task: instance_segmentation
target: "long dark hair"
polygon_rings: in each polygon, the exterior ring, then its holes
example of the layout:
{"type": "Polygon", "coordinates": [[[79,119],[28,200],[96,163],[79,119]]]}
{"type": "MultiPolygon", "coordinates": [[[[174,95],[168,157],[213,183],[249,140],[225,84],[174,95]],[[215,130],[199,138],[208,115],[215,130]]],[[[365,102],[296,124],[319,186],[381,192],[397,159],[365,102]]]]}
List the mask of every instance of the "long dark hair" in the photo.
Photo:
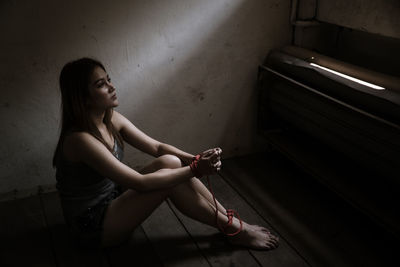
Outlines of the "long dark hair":
{"type": "MultiPolygon", "coordinates": [[[[95,68],[99,67],[106,71],[102,63],[96,60],[89,58],[83,58],[67,63],[62,70],[59,79],[59,83],[62,97],[61,110],[61,130],[59,139],[53,158],[53,167],[55,167],[61,152],[62,145],[66,134],[75,131],[82,131],[87,132],[92,135],[106,146],[111,151],[112,149],[105,141],[92,120],[90,119],[88,109],[88,100],[90,96],[89,91],[89,86],[90,78],[95,68]]],[[[122,147],[123,145],[122,136],[115,129],[111,121],[113,108],[107,109],[103,120],[108,130],[119,143],[122,147]]]]}

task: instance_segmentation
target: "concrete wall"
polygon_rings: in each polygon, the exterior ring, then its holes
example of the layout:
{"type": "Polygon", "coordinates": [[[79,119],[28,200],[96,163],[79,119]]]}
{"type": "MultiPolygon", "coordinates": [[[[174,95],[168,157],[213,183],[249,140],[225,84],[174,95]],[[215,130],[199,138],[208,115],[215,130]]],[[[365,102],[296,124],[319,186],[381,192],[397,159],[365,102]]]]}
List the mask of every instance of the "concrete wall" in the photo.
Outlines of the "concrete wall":
{"type": "MultiPolygon", "coordinates": [[[[55,183],[54,171],[51,167],[51,160],[59,132],[60,93],[58,87],[58,75],[65,62],[84,56],[95,57],[104,63],[118,91],[120,105],[117,109],[150,136],[194,153],[216,146],[221,146],[227,157],[257,150],[256,133],[256,103],[255,84],[258,66],[271,48],[290,43],[291,29],[289,22],[290,1],[272,0],[153,0],[139,1],[125,0],[107,1],[1,0],[0,5],[0,31],[2,35],[0,45],[0,118],[2,125],[0,133],[0,193],[15,190],[19,191],[55,183]]],[[[126,162],[135,168],[142,165],[150,159],[134,149],[126,149],[126,162]]]]}
{"type": "Polygon", "coordinates": [[[317,20],[350,28],[364,31],[389,37],[400,38],[400,0],[336,0],[318,0],[317,20]]]}

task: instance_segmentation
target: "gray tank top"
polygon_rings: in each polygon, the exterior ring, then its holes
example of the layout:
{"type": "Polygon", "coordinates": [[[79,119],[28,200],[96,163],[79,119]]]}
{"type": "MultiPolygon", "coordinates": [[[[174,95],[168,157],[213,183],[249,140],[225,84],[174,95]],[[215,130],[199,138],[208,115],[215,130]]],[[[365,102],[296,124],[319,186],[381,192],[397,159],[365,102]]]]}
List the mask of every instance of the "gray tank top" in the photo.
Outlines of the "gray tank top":
{"type": "MultiPolygon", "coordinates": [[[[103,176],[87,165],[83,163],[72,162],[67,160],[61,151],[60,157],[56,165],[56,178],[57,182],[56,186],[58,190],[65,219],[69,223],[75,217],[83,213],[89,207],[91,207],[97,204],[107,197],[112,191],[117,190],[117,185],[111,180],[103,176]]],[[[123,155],[123,150],[115,138],[114,147],[112,153],[118,160],[122,161],[123,155]]]]}

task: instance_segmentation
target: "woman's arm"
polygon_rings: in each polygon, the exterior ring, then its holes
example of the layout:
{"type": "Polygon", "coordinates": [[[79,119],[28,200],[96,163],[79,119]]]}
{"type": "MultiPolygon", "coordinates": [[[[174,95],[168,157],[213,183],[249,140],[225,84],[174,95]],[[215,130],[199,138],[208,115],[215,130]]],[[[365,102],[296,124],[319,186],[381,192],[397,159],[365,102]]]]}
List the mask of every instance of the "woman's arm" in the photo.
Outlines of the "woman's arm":
{"type": "MultiPolygon", "coordinates": [[[[68,156],[68,158],[72,158],[76,161],[85,163],[94,169],[103,176],[108,178],[125,187],[140,191],[146,191],[172,187],[194,176],[189,166],[175,169],[162,169],[153,173],[145,174],[141,174],[132,169],[115,158],[107,148],[99,141],[90,134],[83,132],[78,132],[72,134],[65,139],[65,152],[68,156]]],[[[203,169],[204,174],[213,173],[214,169],[208,164],[203,164],[203,169]]]]}
{"type": "Polygon", "coordinates": [[[155,157],[158,157],[165,154],[171,154],[176,156],[188,165],[192,161],[193,155],[183,151],[171,145],[166,144],[158,141],[150,137],[141,131],[136,127],[126,118],[118,112],[114,111],[112,121],[114,125],[121,135],[126,142],[140,150],[155,157]]]}
{"type": "Polygon", "coordinates": [[[138,149],[146,153],[155,157],[159,157],[158,152],[160,142],[150,137],[144,133],[131,123],[129,120],[119,113],[113,110],[112,122],[117,131],[119,131],[125,142],[138,149]]]}
{"type": "Polygon", "coordinates": [[[190,154],[179,149],[171,145],[166,144],[164,143],[160,143],[160,144],[158,147],[158,154],[160,155],[169,154],[174,155],[181,159],[186,165],[190,164],[194,156],[195,155],[190,154]]]}

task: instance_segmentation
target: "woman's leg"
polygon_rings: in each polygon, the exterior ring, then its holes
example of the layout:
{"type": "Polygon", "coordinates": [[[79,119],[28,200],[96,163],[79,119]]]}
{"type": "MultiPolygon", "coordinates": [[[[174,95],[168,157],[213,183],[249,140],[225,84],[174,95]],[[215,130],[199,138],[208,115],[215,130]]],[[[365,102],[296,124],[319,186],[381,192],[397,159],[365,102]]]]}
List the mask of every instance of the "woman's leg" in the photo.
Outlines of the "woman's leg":
{"type": "MultiPolygon", "coordinates": [[[[215,210],[215,205],[213,197],[211,193],[208,189],[200,180],[196,178],[192,178],[190,181],[190,185],[195,191],[203,196],[212,206],[215,210]]],[[[216,200],[218,211],[225,215],[226,217],[226,209],[216,200]]],[[[269,230],[264,227],[256,225],[247,225],[250,227],[255,228],[253,229],[264,231],[269,233],[269,230]]]]}
{"type": "MultiPolygon", "coordinates": [[[[163,190],[141,193],[128,189],[120,196],[111,202],[105,214],[104,222],[103,245],[109,245],[116,244],[128,237],[132,230],[142,223],[167,197],[174,195],[183,195],[173,198],[185,203],[189,201],[191,207],[195,207],[200,205],[210,207],[214,213],[215,209],[213,203],[212,196],[200,181],[196,178],[192,178],[185,183],[184,190],[180,190],[179,187],[163,190]],[[207,191],[209,195],[209,200],[206,200],[201,193],[194,191],[196,190],[204,192],[207,191]],[[198,202],[195,204],[192,202],[198,202]]],[[[181,162],[176,156],[166,155],[158,158],[140,171],[142,173],[147,173],[154,172],[162,168],[176,168],[181,167],[181,162]]],[[[209,212],[204,216],[195,215],[189,208],[179,204],[176,200],[172,202],[180,209],[185,209],[183,213],[189,213],[188,216],[214,226],[215,222],[215,217],[208,216],[209,212]]],[[[225,209],[220,205],[219,211],[226,213],[225,209]]]]}
{"type": "MultiPolygon", "coordinates": [[[[227,216],[219,212],[217,219],[215,213],[215,207],[201,194],[194,189],[192,185],[194,178],[192,178],[190,182],[183,183],[175,187],[169,196],[169,198],[173,203],[182,213],[191,218],[214,227],[218,228],[217,224],[224,225],[227,221],[227,216]]],[[[237,235],[229,238],[230,242],[237,245],[241,245],[256,249],[272,249],[278,246],[279,239],[270,233],[265,227],[250,225],[243,221],[243,227],[241,232],[237,235]]],[[[225,230],[231,233],[236,232],[240,227],[240,222],[237,218],[233,218],[232,225],[225,230]]]]}
{"type": "MultiPolygon", "coordinates": [[[[195,189],[196,179],[192,179],[171,189],[161,190],[145,193],[139,193],[132,190],[128,190],[110,204],[105,215],[104,226],[103,244],[107,246],[119,243],[124,237],[128,237],[131,231],[147,218],[158,205],[168,196],[176,207],[184,214],[194,219],[212,226],[216,227],[215,214],[215,208],[210,201],[195,189]]],[[[249,246],[254,248],[265,249],[276,247],[277,239],[268,233],[252,229],[248,224],[244,224],[243,232],[230,240],[234,243],[249,246]]],[[[152,172],[162,168],[176,168],[181,166],[178,158],[170,155],[166,155],[157,159],[144,169],[143,172],[152,172]]],[[[239,227],[239,221],[235,218],[230,230],[235,232],[239,227]]],[[[226,222],[226,216],[219,214],[218,219],[221,223],[226,222]]],[[[203,187],[200,191],[204,191],[203,187]]]]}
{"type": "MultiPolygon", "coordinates": [[[[138,226],[167,198],[170,193],[171,189],[159,190],[148,192],[137,192],[131,189],[127,189],[118,197],[112,201],[108,207],[104,216],[102,242],[103,246],[110,246],[115,245],[129,238],[131,232],[138,226]]],[[[142,174],[153,172],[163,168],[170,168],[170,166],[174,165],[174,158],[166,156],[163,156],[156,159],[140,171],[142,174]]]]}
{"type": "MultiPolygon", "coordinates": [[[[215,207],[215,205],[212,194],[211,193],[208,189],[200,180],[196,178],[192,178],[190,181],[190,184],[193,189],[200,194],[214,207],[215,207]]],[[[226,215],[226,209],[216,200],[218,211],[226,215]]]]}

